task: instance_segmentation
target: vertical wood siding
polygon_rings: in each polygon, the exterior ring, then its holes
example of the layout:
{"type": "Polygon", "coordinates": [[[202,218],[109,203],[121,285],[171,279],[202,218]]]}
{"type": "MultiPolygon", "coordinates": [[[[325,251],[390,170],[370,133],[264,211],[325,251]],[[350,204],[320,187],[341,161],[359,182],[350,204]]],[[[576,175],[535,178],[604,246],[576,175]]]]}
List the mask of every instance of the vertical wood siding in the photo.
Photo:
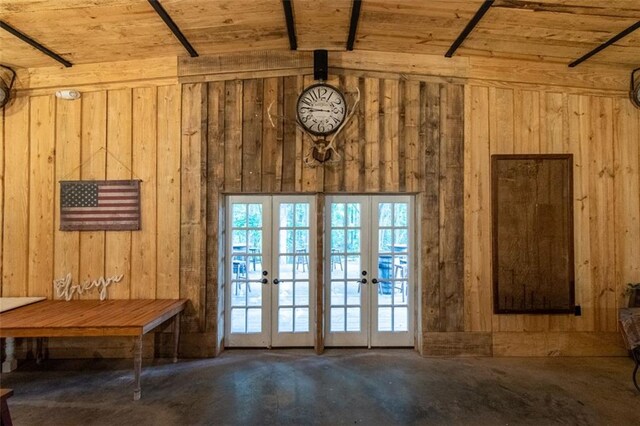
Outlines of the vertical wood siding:
{"type": "Polygon", "coordinates": [[[303,161],[310,140],[288,119],[294,117],[297,96],[311,77],[300,75],[88,92],[78,101],[62,101],[50,96],[21,96],[3,114],[1,132],[1,292],[2,296],[53,295],[52,280],[70,271],[76,280],[123,273],[124,280],[110,289],[110,298],[189,297],[192,302],[185,317],[186,331],[216,336],[185,339],[190,346],[208,346],[220,341],[223,314],[218,295],[223,292],[219,227],[225,202],[222,193],[337,192],[410,192],[418,195],[420,233],[421,327],[425,335],[424,346],[450,352],[486,345],[494,355],[619,354],[616,309],[627,302],[622,295],[626,283],[640,281],[640,114],[627,99],[531,89],[438,83],[405,78],[360,76],[346,72],[330,80],[347,94],[350,104],[358,89],[362,98],[356,112],[337,140],[341,161],[318,169],[305,168],[303,161]],[[509,153],[572,153],[574,157],[574,198],[576,302],[582,306],[582,315],[493,315],[491,280],[490,155],[509,153]],[[59,232],[59,179],[103,179],[108,178],[142,178],[143,231],[137,232],[59,232]],[[276,126],[269,123],[269,106],[276,126]]]}
{"type": "MultiPolygon", "coordinates": [[[[123,281],[109,288],[109,298],[145,298],[178,297],[180,230],[180,143],[181,89],[176,85],[170,86],[85,92],[79,101],[64,101],[51,96],[19,97],[4,113],[2,137],[3,169],[2,296],[44,296],[55,298],[52,280],[71,272],[74,282],[124,273],[123,281]],[[59,181],[78,179],[131,179],[142,179],[142,231],[92,232],[59,232],[59,181]]],[[[91,293],[82,297],[97,298],[99,293],[91,293]]]]}

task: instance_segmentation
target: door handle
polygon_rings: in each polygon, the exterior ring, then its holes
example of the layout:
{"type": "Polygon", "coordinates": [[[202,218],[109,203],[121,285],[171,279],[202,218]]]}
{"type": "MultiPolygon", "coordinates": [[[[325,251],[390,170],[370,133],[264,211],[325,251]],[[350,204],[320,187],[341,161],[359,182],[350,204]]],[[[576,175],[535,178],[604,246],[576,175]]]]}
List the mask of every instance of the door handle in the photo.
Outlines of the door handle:
{"type": "Polygon", "coordinates": [[[278,283],[279,285],[280,281],[278,278],[274,278],[273,280],[273,284],[277,285],[278,283]]]}
{"type": "Polygon", "coordinates": [[[268,283],[268,279],[267,278],[263,278],[261,281],[262,284],[266,284],[268,283]]]}
{"type": "Polygon", "coordinates": [[[377,284],[379,282],[377,278],[373,278],[372,281],[373,284],[377,284]]]}

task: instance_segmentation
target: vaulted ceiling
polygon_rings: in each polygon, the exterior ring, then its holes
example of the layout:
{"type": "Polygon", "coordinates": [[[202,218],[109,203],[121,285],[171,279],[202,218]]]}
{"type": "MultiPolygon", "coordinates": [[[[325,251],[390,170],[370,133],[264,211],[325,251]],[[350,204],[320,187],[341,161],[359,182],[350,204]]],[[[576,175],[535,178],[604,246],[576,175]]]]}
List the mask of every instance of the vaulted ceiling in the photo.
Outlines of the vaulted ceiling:
{"type": "MultiPolygon", "coordinates": [[[[74,64],[93,63],[189,55],[147,0],[0,0],[0,20],[35,40],[74,64]]],[[[640,21],[640,0],[496,0],[455,54],[462,56],[482,56],[554,62],[568,64],[640,21]]],[[[354,50],[398,52],[444,55],[481,6],[484,0],[362,0],[354,46],[354,50]]],[[[158,0],[200,55],[261,50],[290,50],[290,45],[282,0],[158,0]]],[[[293,16],[298,50],[345,50],[354,0],[292,0],[293,16]]],[[[6,31],[0,30],[0,63],[25,68],[59,65],[56,61],[6,31]]],[[[640,30],[636,30],[590,58],[587,63],[613,65],[627,69],[640,67],[640,30]]]]}

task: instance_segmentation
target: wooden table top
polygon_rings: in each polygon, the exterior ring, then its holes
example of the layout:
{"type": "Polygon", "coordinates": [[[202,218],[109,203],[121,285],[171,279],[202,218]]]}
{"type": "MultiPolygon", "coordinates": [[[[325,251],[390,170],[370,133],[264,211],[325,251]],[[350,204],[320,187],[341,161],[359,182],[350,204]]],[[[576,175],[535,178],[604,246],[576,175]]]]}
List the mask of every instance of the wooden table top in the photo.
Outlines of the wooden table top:
{"type": "Polygon", "coordinates": [[[0,314],[0,337],[110,336],[135,336],[143,334],[185,309],[187,299],[160,299],[154,300],[138,299],[136,300],[75,300],[71,301],[47,300],[6,312],[0,314]]]}

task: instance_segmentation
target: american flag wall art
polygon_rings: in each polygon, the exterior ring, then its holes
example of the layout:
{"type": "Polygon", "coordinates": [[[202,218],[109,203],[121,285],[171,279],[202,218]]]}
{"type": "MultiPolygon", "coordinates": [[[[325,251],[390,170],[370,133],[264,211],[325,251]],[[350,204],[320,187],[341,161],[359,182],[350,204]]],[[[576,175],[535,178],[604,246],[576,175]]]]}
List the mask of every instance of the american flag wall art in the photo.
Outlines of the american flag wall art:
{"type": "Polygon", "coordinates": [[[109,180],[107,181],[60,181],[60,230],[64,231],[87,230],[141,230],[140,211],[140,180],[109,180]]]}

